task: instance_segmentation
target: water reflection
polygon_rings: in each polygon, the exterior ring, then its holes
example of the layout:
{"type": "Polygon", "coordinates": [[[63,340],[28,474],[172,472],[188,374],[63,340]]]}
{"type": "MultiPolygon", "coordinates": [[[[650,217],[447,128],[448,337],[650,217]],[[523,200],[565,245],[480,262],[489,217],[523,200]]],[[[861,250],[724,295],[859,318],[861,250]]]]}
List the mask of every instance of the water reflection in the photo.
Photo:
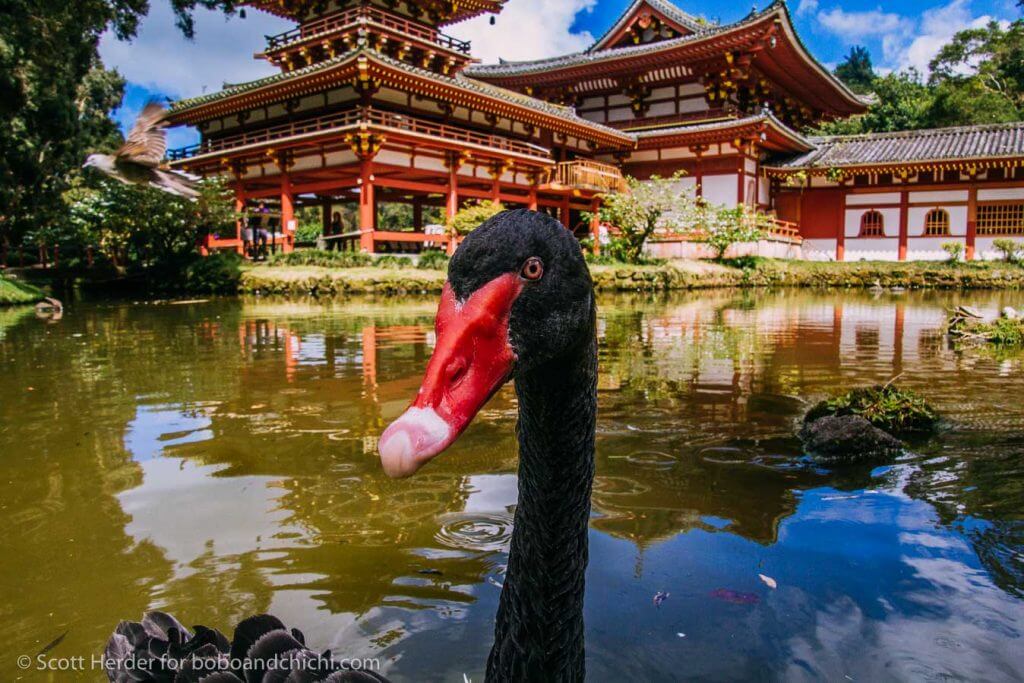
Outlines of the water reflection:
{"type": "MultiPolygon", "coordinates": [[[[587,610],[588,670],[594,680],[694,678],[913,678],[938,675],[999,680],[1024,676],[1024,571],[1023,374],[1021,354],[957,353],[941,336],[945,308],[963,301],[990,311],[1021,303],[1015,294],[721,293],[668,297],[618,298],[601,301],[600,412],[587,610]],[[810,400],[853,385],[897,377],[932,400],[950,420],[946,434],[888,468],[829,472],[804,462],[792,430],[810,400]],[[672,594],[658,610],[650,602],[656,590],[672,594]],[[779,590],[767,589],[757,574],[775,577],[779,590]],[[755,595],[757,600],[729,601],[715,595],[755,595]]],[[[270,609],[303,627],[312,644],[355,656],[382,656],[395,680],[482,679],[516,500],[513,392],[501,390],[458,444],[417,478],[396,483],[382,476],[374,451],[375,437],[408,404],[433,347],[432,299],[406,303],[321,304],[225,301],[193,306],[80,306],[51,326],[29,317],[5,319],[0,354],[5,390],[0,398],[0,539],[3,543],[0,654],[3,665],[69,631],[56,654],[94,653],[115,621],[153,607],[172,609],[185,620],[225,627],[245,613],[270,609]]]]}

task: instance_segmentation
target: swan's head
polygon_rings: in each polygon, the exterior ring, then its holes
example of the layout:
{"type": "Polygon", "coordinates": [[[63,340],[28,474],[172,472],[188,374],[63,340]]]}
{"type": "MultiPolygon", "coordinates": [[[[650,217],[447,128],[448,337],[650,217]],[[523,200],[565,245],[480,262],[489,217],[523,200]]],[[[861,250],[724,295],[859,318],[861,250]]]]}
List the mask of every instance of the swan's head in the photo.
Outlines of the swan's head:
{"type": "Polygon", "coordinates": [[[436,319],[437,342],[421,387],[410,408],[385,430],[378,444],[385,473],[393,477],[408,477],[455,441],[487,401],[509,379],[569,355],[593,336],[593,285],[577,239],[557,221],[547,215],[522,209],[499,214],[471,233],[453,256],[436,319]]]}

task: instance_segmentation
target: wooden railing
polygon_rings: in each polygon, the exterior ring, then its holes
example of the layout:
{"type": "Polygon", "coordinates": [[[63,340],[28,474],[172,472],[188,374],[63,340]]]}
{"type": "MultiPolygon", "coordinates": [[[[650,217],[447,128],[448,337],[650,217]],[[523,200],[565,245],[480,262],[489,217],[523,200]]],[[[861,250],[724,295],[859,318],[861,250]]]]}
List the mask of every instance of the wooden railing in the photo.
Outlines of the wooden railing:
{"type": "Polygon", "coordinates": [[[199,144],[168,151],[169,161],[179,161],[202,155],[229,151],[244,146],[283,141],[294,137],[365,125],[394,129],[405,132],[438,138],[448,141],[476,145],[496,150],[534,157],[539,160],[550,161],[550,151],[540,146],[495,135],[473,132],[460,127],[437,123],[398,114],[371,109],[355,109],[299,121],[286,123],[257,130],[205,141],[199,144]]]}
{"type": "Polygon", "coordinates": [[[272,51],[299,40],[309,39],[322,36],[357,23],[372,22],[401,33],[468,55],[471,49],[471,42],[462,41],[442,33],[432,28],[388,13],[376,8],[367,6],[341,11],[304,24],[295,29],[272,36],[266,36],[267,44],[267,51],[272,51]]]}
{"type": "Polygon", "coordinates": [[[557,186],[582,189],[600,192],[624,192],[628,188],[619,168],[612,165],[590,160],[577,160],[558,163],[549,173],[548,183],[557,186]]]}
{"type": "Polygon", "coordinates": [[[773,227],[770,227],[768,231],[772,236],[797,241],[801,240],[799,225],[793,222],[783,220],[775,218],[773,227]]]}

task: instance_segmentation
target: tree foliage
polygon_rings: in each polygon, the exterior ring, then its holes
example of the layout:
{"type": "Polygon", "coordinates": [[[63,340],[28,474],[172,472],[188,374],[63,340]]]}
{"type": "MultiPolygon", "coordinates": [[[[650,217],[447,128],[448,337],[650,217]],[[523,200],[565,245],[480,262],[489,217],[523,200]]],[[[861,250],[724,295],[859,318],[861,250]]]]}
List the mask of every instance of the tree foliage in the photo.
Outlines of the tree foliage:
{"type": "Polygon", "coordinates": [[[864,46],[853,46],[845,60],[836,67],[835,73],[850,89],[859,94],[865,94],[870,92],[876,77],[869,51],[864,46]]]}
{"type": "MultiPolygon", "coordinates": [[[[17,244],[28,230],[54,221],[61,207],[60,194],[71,185],[87,153],[111,149],[120,137],[108,114],[122,99],[124,83],[118,74],[102,69],[97,48],[101,35],[109,29],[122,40],[135,36],[140,20],[149,9],[148,0],[4,0],[0,32],[0,243],[17,244]]],[[[189,36],[193,30],[191,11],[198,6],[234,11],[235,0],[171,0],[179,27],[189,36]]]]}
{"type": "MultiPolygon", "coordinates": [[[[67,218],[58,228],[62,242],[73,248],[94,247],[120,269],[169,264],[183,260],[194,251],[197,238],[206,233],[234,232],[235,215],[232,192],[220,178],[212,178],[199,182],[200,198],[194,202],[173,196],[152,187],[128,185],[110,180],[101,180],[96,189],[80,186],[66,193],[67,218]]],[[[52,242],[58,239],[47,235],[52,242]]],[[[47,241],[43,236],[38,241],[47,241]]]]}
{"type": "Polygon", "coordinates": [[[697,208],[694,230],[694,239],[706,244],[714,250],[716,259],[721,260],[733,244],[755,242],[761,239],[774,223],[770,216],[744,205],[733,207],[702,205],[697,208]]]}
{"type": "Polygon", "coordinates": [[[478,200],[466,203],[449,221],[448,227],[454,230],[457,235],[467,235],[492,217],[506,210],[502,204],[489,201],[478,200]]]}
{"type": "Polygon", "coordinates": [[[870,95],[873,101],[865,114],[823,125],[817,132],[828,134],[852,134],[1008,122],[1024,120],[1024,20],[1017,20],[1007,25],[994,21],[984,26],[958,32],[937,54],[929,65],[930,74],[927,80],[914,69],[879,76],[872,70],[869,52],[863,47],[853,48],[849,56],[835,70],[836,75],[858,93],[870,95]]]}
{"type": "Polygon", "coordinates": [[[604,195],[599,212],[601,221],[614,226],[619,232],[612,247],[619,259],[629,263],[641,262],[644,244],[657,231],[683,231],[692,221],[688,220],[693,214],[695,203],[692,191],[679,185],[684,173],[678,172],[667,179],[656,175],[642,181],[632,177],[627,177],[628,191],[604,195]]]}

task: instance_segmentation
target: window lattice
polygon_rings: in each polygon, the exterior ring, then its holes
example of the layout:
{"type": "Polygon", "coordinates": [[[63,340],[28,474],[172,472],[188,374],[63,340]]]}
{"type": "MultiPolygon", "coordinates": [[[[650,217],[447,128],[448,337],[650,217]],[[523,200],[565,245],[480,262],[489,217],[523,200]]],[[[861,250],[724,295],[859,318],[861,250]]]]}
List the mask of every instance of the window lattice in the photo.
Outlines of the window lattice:
{"type": "Polygon", "coordinates": [[[871,210],[865,213],[861,216],[860,237],[884,237],[884,219],[880,212],[871,210]]]}
{"type": "Polygon", "coordinates": [[[996,235],[1024,235],[1024,204],[999,204],[995,205],[979,205],[977,209],[977,234],[989,236],[996,235]]]}
{"type": "Polygon", "coordinates": [[[948,236],[950,233],[950,218],[947,211],[942,209],[933,209],[927,213],[925,219],[924,232],[924,236],[948,236]]]}

